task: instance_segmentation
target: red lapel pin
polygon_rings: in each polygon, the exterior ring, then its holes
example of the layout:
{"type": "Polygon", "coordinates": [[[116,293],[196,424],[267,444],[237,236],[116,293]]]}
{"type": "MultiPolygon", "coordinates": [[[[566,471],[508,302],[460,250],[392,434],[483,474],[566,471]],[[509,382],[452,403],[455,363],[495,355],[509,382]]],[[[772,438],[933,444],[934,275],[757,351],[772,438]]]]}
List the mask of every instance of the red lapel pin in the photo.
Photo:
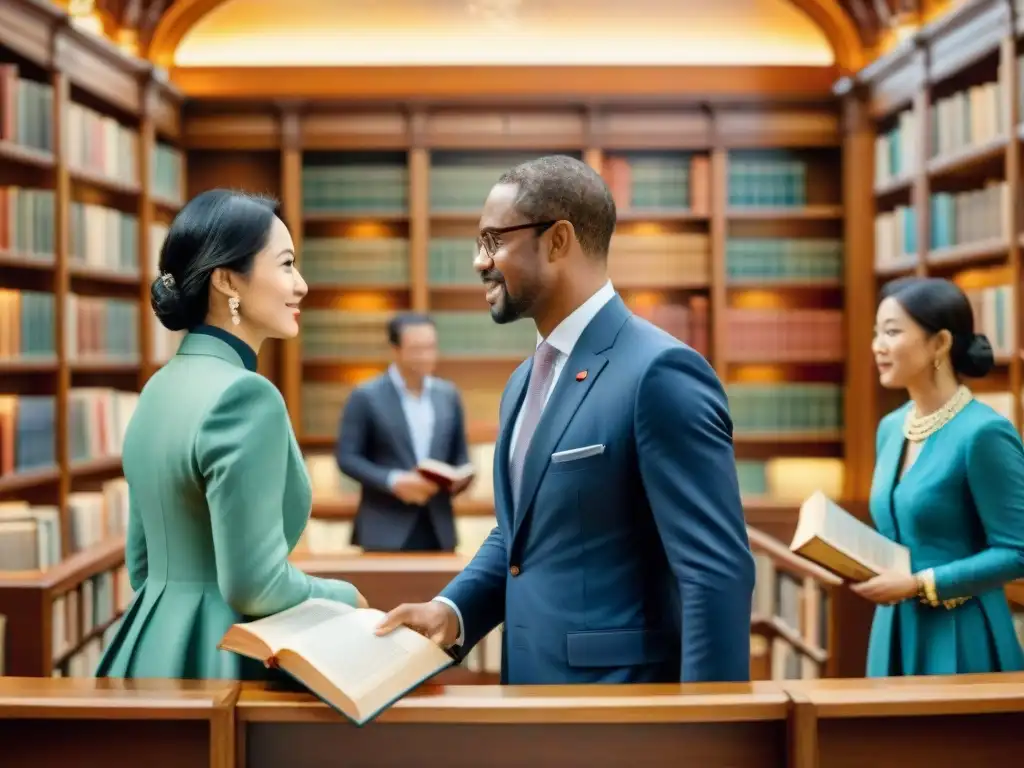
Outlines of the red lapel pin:
{"type": "Polygon", "coordinates": [[[588,374],[588,370],[582,370],[577,373],[575,377],[577,381],[582,381],[586,379],[588,374]]]}

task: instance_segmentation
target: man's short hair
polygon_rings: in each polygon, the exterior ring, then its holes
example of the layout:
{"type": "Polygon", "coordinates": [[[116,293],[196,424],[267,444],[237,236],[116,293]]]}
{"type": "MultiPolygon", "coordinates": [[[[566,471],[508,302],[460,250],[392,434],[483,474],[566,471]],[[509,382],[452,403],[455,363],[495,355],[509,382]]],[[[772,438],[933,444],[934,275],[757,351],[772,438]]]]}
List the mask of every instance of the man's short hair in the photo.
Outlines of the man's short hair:
{"type": "Polygon", "coordinates": [[[572,223],[582,250],[589,256],[606,260],[617,217],[614,199],[606,183],[594,169],[579,160],[563,155],[551,155],[524,162],[505,172],[499,179],[498,184],[515,184],[518,188],[514,206],[530,222],[566,220],[572,223]]]}
{"type": "Polygon", "coordinates": [[[428,325],[435,326],[434,322],[430,316],[422,313],[412,312],[402,312],[393,316],[388,323],[387,329],[390,346],[397,347],[401,346],[401,336],[404,329],[409,326],[420,325],[428,325]]]}

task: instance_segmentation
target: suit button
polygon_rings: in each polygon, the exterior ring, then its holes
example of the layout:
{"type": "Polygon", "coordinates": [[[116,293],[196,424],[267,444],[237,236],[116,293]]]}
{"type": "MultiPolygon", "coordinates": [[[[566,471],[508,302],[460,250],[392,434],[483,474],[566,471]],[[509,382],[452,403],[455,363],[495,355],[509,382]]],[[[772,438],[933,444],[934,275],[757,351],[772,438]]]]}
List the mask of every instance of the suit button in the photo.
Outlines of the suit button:
{"type": "Polygon", "coordinates": [[[514,577],[519,575],[521,571],[520,567],[517,565],[512,565],[510,568],[510,574],[514,577]]]}

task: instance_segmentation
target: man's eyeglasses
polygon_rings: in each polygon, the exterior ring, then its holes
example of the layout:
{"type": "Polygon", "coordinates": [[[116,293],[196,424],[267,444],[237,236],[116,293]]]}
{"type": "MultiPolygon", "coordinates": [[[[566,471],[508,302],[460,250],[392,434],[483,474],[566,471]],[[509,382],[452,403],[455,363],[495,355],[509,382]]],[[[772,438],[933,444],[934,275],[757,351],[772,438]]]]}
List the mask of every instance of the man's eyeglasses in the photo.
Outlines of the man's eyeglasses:
{"type": "Polygon", "coordinates": [[[488,258],[493,258],[502,244],[501,234],[528,229],[536,229],[538,236],[555,224],[557,220],[542,222],[521,224],[500,228],[488,228],[480,232],[476,241],[477,252],[483,249],[488,258]]]}

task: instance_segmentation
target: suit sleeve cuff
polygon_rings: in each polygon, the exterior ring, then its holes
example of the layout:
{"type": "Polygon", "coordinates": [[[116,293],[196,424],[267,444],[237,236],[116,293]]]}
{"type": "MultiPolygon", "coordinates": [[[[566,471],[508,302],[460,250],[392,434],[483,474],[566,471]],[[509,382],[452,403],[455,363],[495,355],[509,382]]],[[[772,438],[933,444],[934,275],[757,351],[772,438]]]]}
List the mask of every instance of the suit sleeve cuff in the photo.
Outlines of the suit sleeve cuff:
{"type": "Polygon", "coordinates": [[[432,600],[443,603],[452,609],[456,615],[459,623],[459,633],[454,645],[460,647],[463,645],[465,639],[463,618],[461,612],[455,603],[448,599],[442,596],[438,596],[432,600]]]}
{"type": "Polygon", "coordinates": [[[392,470],[387,473],[386,478],[386,484],[389,489],[393,491],[398,478],[402,474],[402,470],[392,470]]]}

